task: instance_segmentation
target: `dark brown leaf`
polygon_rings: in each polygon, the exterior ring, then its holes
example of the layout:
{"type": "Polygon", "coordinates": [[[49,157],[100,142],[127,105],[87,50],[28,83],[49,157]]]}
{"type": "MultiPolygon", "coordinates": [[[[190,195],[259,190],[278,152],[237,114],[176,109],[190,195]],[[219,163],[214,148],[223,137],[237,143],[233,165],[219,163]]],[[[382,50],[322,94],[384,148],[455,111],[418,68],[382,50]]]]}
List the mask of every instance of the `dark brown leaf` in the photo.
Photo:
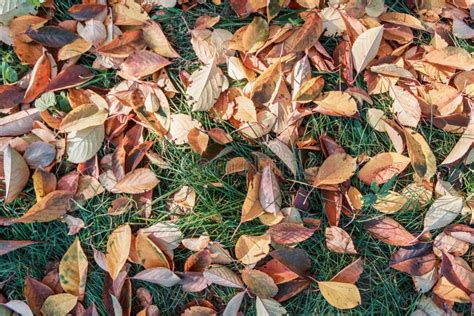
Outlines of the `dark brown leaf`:
{"type": "Polygon", "coordinates": [[[53,290],[49,287],[43,283],[29,276],[27,276],[25,280],[24,291],[24,295],[27,303],[35,315],[41,315],[41,308],[45,300],[51,295],[55,294],[53,290]]]}
{"type": "Polygon", "coordinates": [[[0,109],[9,109],[20,104],[23,99],[24,94],[24,90],[16,86],[10,85],[1,85],[0,88],[0,109]]]}
{"type": "Polygon", "coordinates": [[[46,88],[44,92],[64,90],[65,89],[74,87],[84,83],[91,79],[92,79],[93,75],[91,71],[85,67],[81,65],[73,65],[66,68],[60,72],[57,76],[52,79],[46,88]]]}
{"type": "Polygon", "coordinates": [[[436,262],[436,258],[434,254],[432,249],[432,245],[420,243],[413,246],[405,247],[400,249],[391,255],[389,266],[395,269],[409,274],[415,276],[420,276],[432,270],[435,266],[436,262]]]}
{"type": "Polygon", "coordinates": [[[56,48],[60,48],[74,41],[80,37],[76,34],[68,31],[60,27],[56,26],[44,26],[35,31],[31,26],[27,29],[26,33],[30,38],[42,45],[48,47],[56,48]]]}
{"type": "Polygon", "coordinates": [[[103,12],[107,7],[106,5],[98,4],[78,4],[71,6],[68,10],[68,14],[76,20],[79,21],[86,21],[91,19],[95,17],[99,14],[103,12]]]}

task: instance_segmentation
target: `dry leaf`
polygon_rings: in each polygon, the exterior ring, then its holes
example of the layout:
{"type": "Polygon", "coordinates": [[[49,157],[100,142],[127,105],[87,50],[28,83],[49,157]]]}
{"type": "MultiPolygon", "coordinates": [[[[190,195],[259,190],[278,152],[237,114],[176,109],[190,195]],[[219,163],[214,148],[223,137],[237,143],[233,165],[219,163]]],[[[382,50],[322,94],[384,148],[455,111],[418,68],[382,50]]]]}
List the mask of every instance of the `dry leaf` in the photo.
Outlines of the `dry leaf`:
{"type": "Polygon", "coordinates": [[[369,185],[374,181],[378,184],[382,184],[388,181],[393,177],[399,174],[407,167],[410,162],[409,158],[399,154],[395,153],[387,152],[389,153],[382,153],[378,154],[362,167],[358,174],[359,179],[365,183],[369,185]]]}
{"type": "Polygon", "coordinates": [[[268,253],[270,249],[269,244],[270,246],[271,239],[269,235],[256,236],[242,235],[237,241],[235,248],[235,252],[236,258],[242,262],[242,263],[247,265],[256,263],[265,257],[268,253]]]}
{"type": "Polygon", "coordinates": [[[63,256],[59,265],[59,275],[62,288],[68,293],[78,297],[81,301],[83,299],[85,292],[87,275],[88,263],[87,259],[83,251],[78,238],[77,237],[73,243],[63,256]]]}
{"type": "Polygon", "coordinates": [[[376,57],[379,49],[384,31],[383,26],[379,26],[370,29],[359,35],[356,39],[352,46],[352,52],[354,67],[357,73],[359,73],[366,68],[369,63],[376,57]]]}
{"type": "Polygon", "coordinates": [[[117,278],[124,265],[127,260],[129,253],[131,241],[131,230],[129,224],[120,226],[113,231],[108,238],[106,256],[106,262],[107,270],[113,281],[117,278]]]}
{"type": "Polygon", "coordinates": [[[270,165],[268,165],[262,170],[262,175],[260,180],[259,199],[261,205],[264,210],[269,213],[276,214],[280,210],[282,202],[282,197],[278,181],[270,165]]]}
{"type": "Polygon", "coordinates": [[[357,254],[352,240],[348,233],[341,228],[336,226],[326,227],[325,233],[326,241],[326,245],[329,250],[338,253],[357,254]]]}
{"type": "Polygon", "coordinates": [[[337,154],[330,155],[323,163],[319,169],[314,180],[313,185],[315,186],[330,185],[339,184],[345,181],[351,177],[354,173],[357,168],[356,159],[344,153],[335,153],[337,154]]]}
{"type": "Polygon", "coordinates": [[[30,175],[28,166],[22,156],[14,149],[8,144],[3,153],[3,171],[5,186],[5,195],[4,197],[5,203],[9,203],[13,202],[16,197],[22,192],[28,181],[30,175]]]}
{"type": "Polygon", "coordinates": [[[326,299],[328,303],[337,308],[342,309],[348,309],[353,308],[357,306],[361,303],[361,298],[359,290],[355,284],[330,281],[318,281],[318,285],[322,295],[326,299]]]}

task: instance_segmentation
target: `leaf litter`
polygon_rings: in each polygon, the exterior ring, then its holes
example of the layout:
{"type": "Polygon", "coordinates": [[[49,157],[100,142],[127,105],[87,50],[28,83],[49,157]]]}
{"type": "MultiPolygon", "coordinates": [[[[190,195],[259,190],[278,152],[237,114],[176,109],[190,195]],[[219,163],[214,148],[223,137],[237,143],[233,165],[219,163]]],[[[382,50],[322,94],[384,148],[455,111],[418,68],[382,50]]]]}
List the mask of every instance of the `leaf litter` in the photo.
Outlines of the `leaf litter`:
{"type": "MultiPolygon", "coordinates": [[[[143,287],[135,288],[139,304],[131,308],[136,279],[164,287],[179,287],[188,292],[203,292],[212,285],[238,289],[227,302],[202,299],[182,305],[183,315],[237,315],[246,308],[243,300],[253,300],[257,315],[286,315],[285,301],[313,288],[336,309],[354,309],[371,296],[356,285],[364,271],[363,244],[352,238],[353,226],[360,223],[374,240],[397,247],[391,255],[389,267],[412,276],[415,288],[423,294],[415,314],[451,313],[455,304],[474,304],[472,255],[466,255],[473,242],[473,196],[462,187],[472,183],[452,184],[442,178],[446,171],[467,174],[473,161],[473,135],[474,57],[451,37],[473,40],[472,17],[468,1],[458,1],[447,7],[439,1],[407,2],[411,15],[393,11],[381,1],[325,2],[309,0],[273,1],[228,1],[239,19],[247,17],[233,33],[220,27],[220,16],[201,16],[189,31],[199,67],[192,72],[180,71],[179,82],[170,79],[170,66],[180,61],[181,55],[154,18],[169,9],[192,11],[203,1],[87,0],[67,8],[71,20],[57,21],[55,1],[6,0],[0,7],[0,40],[12,47],[20,62],[31,69],[24,77],[0,85],[0,185],[3,206],[15,209],[31,178],[37,202],[18,217],[1,217],[1,226],[24,225],[55,221],[67,223],[69,234],[81,236],[81,230],[92,229],[72,213],[88,199],[105,194],[117,194],[107,216],[118,216],[139,208],[144,220],[154,217],[153,200],[162,181],[155,168],[167,169],[171,165],[152,147],[156,141],[190,149],[204,161],[226,160],[224,177],[239,176],[247,188],[233,248],[227,240],[215,240],[208,235],[186,236],[175,222],[181,217],[190,216],[202,196],[190,186],[179,187],[166,202],[169,218],[150,226],[145,223],[126,223],[110,231],[105,254],[93,248],[93,262],[90,249],[77,237],[57,265],[41,281],[29,276],[25,279],[24,301],[0,298],[2,309],[24,315],[99,315],[93,302],[86,307],[88,268],[92,263],[104,270],[104,306],[109,314],[160,315],[149,291],[143,287]],[[394,150],[354,156],[343,145],[323,132],[315,136],[307,127],[311,117],[327,117],[337,121],[364,123],[372,133],[387,133],[394,150]],[[325,239],[326,250],[334,255],[353,255],[353,262],[329,280],[312,271],[310,262],[318,257],[298,246],[315,240],[315,235],[325,239]],[[456,136],[458,141],[446,157],[437,157],[436,140],[420,128],[428,126],[456,136]],[[110,89],[95,86],[94,75],[99,70],[115,71],[122,81],[110,89]],[[235,141],[258,147],[253,160],[239,155],[227,158],[235,141]],[[420,224],[406,228],[396,220],[396,213],[419,212],[420,224]],[[268,229],[258,235],[239,233],[240,224],[257,220],[268,229]],[[275,22],[287,8],[297,8],[299,23],[285,24],[275,22]],[[180,112],[171,99],[183,93],[190,111],[180,112]],[[324,211],[308,211],[316,192],[321,194],[324,211]],[[205,112],[213,123],[225,124],[226,129],[198,121],[198,112],[205,112]],[[413,39],[419,33],[432,35],[431,43],[423,46],[413,39]],[[326,74],[338,74],[340,85],[336,88],[326,81],[326,74]],[[333,37],[338,43],[331,54],[322,38],[333,37]],[[185,260],[174,256],[177,247],[192,252],[185,260]],[[318,165],[310,165],[308,155],[325,157],[318,165]],[[391,105],[382,109],[373,101],[385,97],[391,105]],[[93,66],[81,64],[83,55],[94,56],[93,66]],[[144,267],[139,273],[131,273],[131,265],[144,267]],[[403,178],[403,186],[393,186],[397,178],[403,178]],[[58,99],[67,101],[68,107],[59,107],[58,99]]],[[[0,256],[22,248],[41,246],[40,241],[0,240],[0,256]]],[[[219,181],[208,186],[223,187],[219,181]]]]}

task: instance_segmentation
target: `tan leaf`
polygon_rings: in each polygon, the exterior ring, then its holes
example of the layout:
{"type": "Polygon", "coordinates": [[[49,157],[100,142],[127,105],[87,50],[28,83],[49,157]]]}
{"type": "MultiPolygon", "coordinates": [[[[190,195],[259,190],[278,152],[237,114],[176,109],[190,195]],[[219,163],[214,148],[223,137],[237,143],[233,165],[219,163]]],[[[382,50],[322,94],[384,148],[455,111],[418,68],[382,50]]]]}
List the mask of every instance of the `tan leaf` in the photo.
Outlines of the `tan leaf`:
{"type": "Polygon", "coordinates": [[[381,42],[383,34],[383,26],[379,26],[370,29],[359,35],[356,39],[352,46],[352,52],[354,67],[357,72],[358,73],[365,69],[370,62],[375,58],[378,52],[381,42]]]}
{"type": "Polygon", "coordinates": [[[82,38],[78,38],[73,42],[62,47],[61,48],[58,53],[58,60],[62,61],[63,60],[67,60],[81,55],[85,53],[91,49],[92,45],[92,44],[82,38]]]}
{"type": "Polygon", "coordinates": [[[407,204],[408,200],[405,196],[393,191],[389,191],[388,194],[378,197],[373,207],[377,210],[381,212],[386,214],[390,214],[395,213],[403,209],[406,204],[407,204]]]}
{"type": "Polygon", "coordinates": [[[68,293],[78,297],[81,301],[83,298],[85,293],[88,265],[87,257],[83,251],[78,238],[77,237],[73,243],[63,256],[59,265],[59,278],[63,289],[68,293]]]}
{"type": "Polygon", "coordinates": [[[238,120],[242,122],[257,122],[257,115],[255,106],[252,100],[244,96],[239,96],[234,100],[236,104],[236,112],[233,117],[238,120]]]}
{"type": "Polygon", "coordinates": [[[168,261],[165,255],[161,249],[154,243],[152,239],[142,232],[138,231],[135,243],[136,250],[141,263],[146,269],[158,267],[170,268],[168,261]]]}
{"type": "Polygon", "coordinates": [[[417,126],[421,117],[421,109],[417,99],[411,94],[407,91],[403,89],[398,86],[390,85],[389,89],[389,93],[393,100],[392,107],[392,112],[396,115],[399,122],[403,125],[413,127],[417,126]]]}
{"type": "Polygon", "coordinates": [[[235,248],[235,252],[236,258],[244,264],[252,264],[256,263],[260,260],[267,256],[267,255],[270,250],[270,244],[271,240],[270,236],[265,234],[265,235],[258,236],[242,235],[237,241],[235,248]]]}
{"type": "Polygon", "coordinates": [[[167,39],[160,26],[158,23],[152,20],[147,20],[144,24],[143,31],[143,35],[144,39],[148,46],[158,54],[164,57],[173,58],[181,57],[173,48],[167,39]]]}
{"type": "Polygon", "coordinates": [[[294,154],[292,150],[284,143],[278,139],[273,140],[265,143],[266,146],[282,161],[283,161],[288,168],[293,174],[296,178],[297,174],[297,162],[294,154]]]}
{"type": "Polygon", "coordinates": [[[75,108],[64,117],[61,122],[60,129],[61,132],[69,133],[70,132],[77,131],[96,126],[101,125],[104,123],[107,117],[108,113],[104,110],[93,104],[85,104],[75,108]]]}
{"type": "Polygon", "coordinates": [[[188,142],[192,149],[196,152],[202,155],[205,151],[207,148],[209,141],[209,137],[207,134],[196,128],[192,128],[189,132],[187,136],[188,138],[188,142]]]}
{"type": "MultiPolygon", "coordinates": [[[[97,46],[103,43],[107,38],[107,30],[102,22],[94,19],[89,20],[85,21],[84,26],[82,23],[78,23],[77,28],[77,33],[82,37],[85,42],[89,43],[89,49],[93,45],[97,46]]],[[[86,44],[82,41],[81,46],[86,44]]],[[[68,45],[76,43],[74,42],[68,45]]]]}
{"type": "Polygon", "coordinates": [[[374,181],[378,184],[382,184],[386,182],[396,175],[400,173],[407,167],[411,160],[407,157],[396,153],[388,152],[378,154],[362,167],[358,174],[359,179],[365,183],[369,185],[374,181]]]}
{"type": "Polygon", "coordinates": [[[63,316],[68,315],[69,312],[76,306],[78,299],[77,297],[71,294],[65,293],[60,293],[62,294],[57,294],[49,296],[45,301],[41,309],[42,315],[55,316],[63,316]]]}
{"type": "Polygon", "coordinates": [[[132,279],[140,280],[153,283],[159,285],[167,287],[172,287],[180,282],[180,278],[174,273],[170,269],[158,267],[159,268],[153,268],[144,270],[136,274],[132,279]]]}
{"type": "Polygon", "coordinates": [[[237,173],[249,170],[250,169],[252,165],[243,157],[234,157],[226,163],[225,172],[226,175],[237,173]]]}
{"type": "Polygon", "coordinates": [[[348,233],[341,228],[336,226],[326,227],[325,233],[326,241],[326,245],[329,250],[338,253],[357,254],[352,240],[348,233]]]}
{"type": "Polygon", "coordinates": [[[121,64],[121,70],[116,73],[125,79],[130,80],[138,80],[142,78],[152,74],[165,67],[169,65],[171,62],[157,54],[153,52],[144,50],[135,52],[128,56],[126,60],[121,64]]]}
{"type": "Polygon", "coordinates": [[[170,139],[177,145],[181,145],[188,142],[188,135],[190,131],[194,128],[201,128],[201,124],[198,120],[193,120],[191,116],[186,114],[171,114],[171,122],[168,137],[170,139]]]}
{"type": "Polygon", "coordinates": [[[281,79],[282,73],[281,65],[279,62],[273,64],[264,71],[256,80],[252,82],[252,94],[251,98],[254,102],[256,106],[261,106],[272,101],[275,97],[279,87],[281,79]]]}
{"type": "Polygon", "coordinates": [[[357,306],[361,303],[361,298],[359,290],[354,284],[349,283],[345,283],[330,281],[318,281],[318,285],[321,293],[328,303],[337,308],[342,309],[349,309],[353,308],[357,306]]]}
{"type": "Polygon", "coordinates": [[[4,199],[6,204],[13,202],[16,197],[22,192],[28,181],[30,173],[29,168],[24,159],[18,152],[9,145],[8,144],[3,153],[3,170],[5,186],[5,195],[4,199]]]}
{"type": "Polygon", "coordinates": [[[379,17],[381,21],[387,22],[399,25],[401,25],[420,30],[425,30],[425,28],[422,24],[421,21],[412,15],[407,14],[398,12],[388,12],[383,14],[379,17]]]}
{"type": "Polygon", "coordinates": [[[103,125],[99,125],[91,127],[81,130],[75,131],[70,133],[66,143],[67,147],[68,160],[73,163],[79,163],[87,161],[95,155],[101,147],[104,136],[105,130],[103,125]]]}
{"type": "Polygon", "coordinates": [[[241,274],[242,275],[242,279],[247,287],[256,295],[261,298],[270,298],[276,295],[278,291],[278,287],[270,276],[263,272],[258,270],[243,270],[241,274]]]}
{"type": "Polygon", "coordinates": [[[254,175],[249,183],[246,197],[242,206],[241,221],[243,223],[254,219],[260,215],[265,212],[260,202],[259,197],[261,178],[261,172],[254,175]]]}
{"type": "Polygon", "coordinates": [[[130,226],[127,224],[117,227],[111,234],[108,239],[107,245],[106,260],[107,271],[108,271],[112,280],[115,280],[118,276],[128,258],[130,249],[131,239],[131,231],[130,226]]]}
{"type": "Polygon", "coordinates": [[[325,82],[323,76],[319,76],[310,79],[302,83],[298,90],[297,90],[295,95],[293,99],[297,102],[302,103],[308,103],[312,101],[317,97],[318,97],[322,90],[324,86],[325,82]]]}
{"type": "Polygon", "coordinates": [[[66,214],[70,207],[70,201],[74,194],[68,191],[62,191],[58,190],[52,192],[48,194],[42,199],[34,205],[24,214],[19,218],[15,220],[15,222],[22,223],[47,222],[55,220],[66,214]]]}
{"type": "Polygon", "coordinates": [[[431,205],[425,216],[424,221],[424,232],[425,232],[444,227],[451,223],[461,212],[463,208],[463,198],[459,197],[446,195],[439,198],[431,205]]]}
{"type": "Polygon", "coordinates": [[[344,153],[335,153],[337,154],[330,155],[323,163],[319,169],[314,180],[313,185],[317,186],[326,185],[333,185],[341,183],[345,181],[351,177],[354,173],[357,166],[356,159],[344,153]]]}
{"type": "Polygon", "coordinates": [[[209,270],[204,271],[203,275],[208,281],[221,286],[236,288],[243,288],[243,284],[241,278],[234,272],[225,266],[221,266],[217,265],[218,266],[212,266],[209,270]]]}
{"type": "Polygon", "coordinates": [[[125,177],[118,181],[114,188],[123,193],[137,194],[145,192],[150,190],[154,188],[159,182],[152,170],[145,168],[137,168],[132,172],[128,173],[125,177]]]}
{"type": "Polygon", "coordinates": [[[251,23],[247,25],[244,32],[242,36],[242,46],[244,50],[249,53],[253,53],[255,52],[264,45],[268,38],[269,30],[268,24],[266,20],[261,17],[255,16],[251,23]]]}
{"type": "Polygon", "coordinates": [[[190,99],[194,111],[207,111],[212,108],[220,94],[228,85],[227,80],[220,69],[216,65],[213,61],[193,73],[188,80],[192,83],[188,87],[186,93],[190,99]]]}
{"type": "Polygon", "coordinates": [[[340,91],[330,91],[325,93],[323,98],[314,101],[318,106],[315,111],[323,114],[335,116],[344,116],[349,117],[355,115],[358,111],[357,105],[356,101],[352,98],[350,94],[340,91]]]}
{"type": "Polygon", "coordinates": [[[474,59],[471,54],[462,48],[458,47],[450,47],[452,46],[437,50],[433,50],[424,56],[423,55],[423,60],[436,65],[448,67],[456,69],[466,70],[470,70],[474,69],[474,59]]]}

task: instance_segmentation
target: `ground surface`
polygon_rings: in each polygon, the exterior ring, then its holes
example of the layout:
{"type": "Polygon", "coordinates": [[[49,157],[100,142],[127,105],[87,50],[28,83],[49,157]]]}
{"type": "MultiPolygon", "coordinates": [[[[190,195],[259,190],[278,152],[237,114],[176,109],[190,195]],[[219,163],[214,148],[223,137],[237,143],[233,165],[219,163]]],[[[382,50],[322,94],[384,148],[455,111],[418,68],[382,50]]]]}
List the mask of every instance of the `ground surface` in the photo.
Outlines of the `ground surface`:
{"type": "MultiPolygon", "coordinates": [[[[246,190],[244,178],[238,175],[223,177],[225,161],[217,161],[210,164],[199,163],[199,156],[186,148],[158,141],[155,149],[171,164],[168,170],[154,169],[161,182],[155,191],[152,218],[145,220],[132,212],[119,217],[111,217],[106,212],[115,196],[105,193],[91,200],[76,211],[75,216],[82,218],[86,226],[79,235],[83,247],[88,256],[90,265],[87,286],[86,306],[92,301],[104,312],[101,295],[104,272],[95,264],[92,255],[92,247],[104,251],[108,235],[114,227],[126,222],[145,226],[167,219],[168,215],[165,205],[166,199],[183,185],[193,186],[199,196],[194,213],[178,220],[178,224],[188,238],[206,233],[232,250],[236,239],[231,242],[230,237],[238,224],[246,190]],[[219,189],[208,185],[212,182],[220,182],[225,185],[219,189]]],[[[416,308],[417,296],[410,277],[389,268],[389,257],[395,248],[372,239],[362,226],[363,221],[374,216],[375,211],[367,210],[362,216],[346,228],[365,262],[365,270],[358,284],[362,295],[362,305],[346,313],[387,315],[408,314],[416,308]]],[[[75,237],[67,235],[67,226],[59,222],[42,224],[15,225],[11,227],[0,227],[0,239],[37,240],[45,243],[18,250],[0,258],[0,281],[6,281],[3,290],[10,299],[22,298],[23,280],[27,274],[41,279],[49,262],[59,261],[75,237]]],[[[233,31],[250,21],[238,19],[227,5],[215,6],[206,4],[185,13],[175,8],[153,18],[161,23],[169,39],[182,57],[169,67],[172,76],[175,80],[180,69],[194,70],[197,66],[188,31],[200,15],[221,15],[221,22],[216,26],[233,31]]],[[[385,134],[376,132],[361,120],[315,115],[308,119],[306,127],[315,138],[324,133],[332,137],[354,157],[362,153],[373,154],[393,150],[391,143],[385,134]]],[[[233,290],[212,286],[204,292],[196,294],[186,293],[176,286],[170,289],[141,283],[153,292],[154,298],[163,315],[172,315],[180,312],[183,305],[195,298],[204,298],[223,303],[227,302],[232,296],[233,290]]],[[[313,275],[319,280],[327,280],[352,261],[354,256],[330,253],[325,246],[323,231],[318,231],[311,239],[299,244],[311,255],[313,275]]],[[[283,304],[291,315],[338,314],[337,310],[329,305],[314,287],[283,304]]],[[[422,123],[420,131],[430,143],[439,163],[443,160],[457,141],[457,137],[422,123]]],[[[35,198],[31,182],[21,198],[11,204],[0,209],[0,216],[16,217],[30,207],[35,198]]],[[[394,218],[411,231],[420,231],[424,213],[416,210],[397,213],[394,218]]],[[[271,155],[267,149],[251,145],[234,134],[236,140],[229,145],[235,150],[227,157],[240,156],[251,158],[251,151],[258,149],[271,155]]],[[[9,66],[21,77],[28,69],[20,65],[6,46],[2,46],[2,75],[9,66]]],[[[97,76],[88,85],[112,87],[117,79],[113,72],[96,72],[97,76]]],[[[467,196],[474,190],[472,174],[464,173],[464,179],[457,179],[455,171],[450,174],[444,174],[444,178],[453,182],[463,181],[467,196]]],[[[254,235],[265,232],[266,227],[255,220],[243,225],[238,232],[254,235]]],[[[66,11],[71,5],[81,1],[67,0],[57,0],[57,18],[62,21],[67,15],[66,11]]],[[[275,20],[280,23],[302,23],[295,11],[287,10],[275,20]]],[[[172,100],[173,112],[192,113],[189,107],[180,96],[172,100]]],[[[311,200],[310,212],[321,216],[324,221],[321,197],[316,194],[311,200]]],[[[218,127],[204,114],[191,114],[207,128],[218,127]]],[[[326,90],[339,85],[337,74],[324,74],[327,83],[326,90]]],[[[412,181],[412,174],[404,174],[392,186],[401,187],[412,181]]],[[[310,156],[310,166],[322,163],[323,155],[318,153],[310,156]]],[[[333,38],[322,38],[321,43],[330,50],[338,41],[333,38]]],[[[375,99],[375,107],[383,109],[390,105],[387,99],[375,99]]],[[[409,13],[402,3],[394,2],[390,10],[409,13]]],[[[189,251],[178,250],[176,263],[189,256],[189,251]]],[[[425,44],[430,38],[421,36],[417,40],[425,44]]],[[[244,310],[251,314],[253,309],[248,302],[244,310]]],[[[457,43],[473,51],[466,42],[457,43]]],[[[350,219],[343,218],[342,228],[348,223],[350,219]]],[[[288,183],[282,190],[289,190],[292,183],[288,183]]],[[[91,64],[92,56],[83,59],[91,64]]],[[[230,132],[232,127],[219,125],[230,132]]],[[[358,85],[363,86],[363,81],[359,79],[358,85]]],[[[360,112],[366,113],[363,107],[360,112]]]]}

